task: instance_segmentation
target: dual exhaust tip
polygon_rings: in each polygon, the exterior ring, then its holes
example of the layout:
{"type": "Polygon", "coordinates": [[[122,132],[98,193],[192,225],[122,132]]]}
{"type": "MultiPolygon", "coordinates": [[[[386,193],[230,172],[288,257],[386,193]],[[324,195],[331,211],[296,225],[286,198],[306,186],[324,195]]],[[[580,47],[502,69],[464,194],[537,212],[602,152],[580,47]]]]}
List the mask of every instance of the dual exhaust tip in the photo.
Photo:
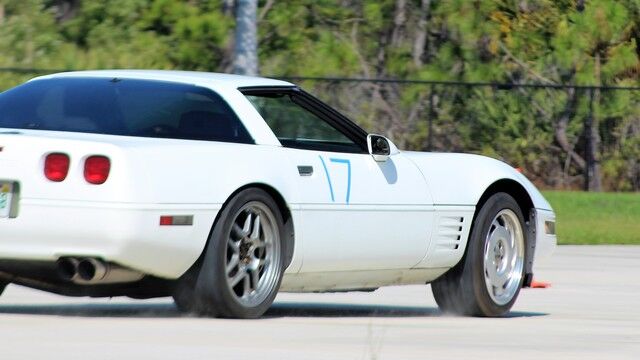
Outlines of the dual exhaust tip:
{"type": "Polygon", "coordinates": [[[57,262],[57,267],[58,273],[63,280],[81,283],[85,283],[98,282],[105,278],[109,270],[109,265],[103,261],[95,258],[85,258],[81,259],[75,258],[60,258],[57,262]]]}

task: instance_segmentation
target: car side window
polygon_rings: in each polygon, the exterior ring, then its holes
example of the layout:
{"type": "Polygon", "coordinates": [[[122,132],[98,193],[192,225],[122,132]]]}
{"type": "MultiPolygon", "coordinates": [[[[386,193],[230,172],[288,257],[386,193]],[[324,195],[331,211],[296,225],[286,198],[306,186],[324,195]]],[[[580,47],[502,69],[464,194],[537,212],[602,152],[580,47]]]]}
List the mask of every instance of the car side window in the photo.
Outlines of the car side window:
{"type": "Polygon", "coordinates": [[[210,89],[184,84],[150,80],[95,78],[77,77],[34,80],[0,94],[0,128],[11,128],[77,132],[144,137],[229,142],[250,144],[254,141],[240,120],[224,100],[210,89]]]}
{"type": "Polygon", "coordinates": [[[257,94],[246,95],[246,96],[270,127],[283,146],[311,150],[346,152],[361,152],[361,148],[351,139],[310,110],[295,101],[295,95],[284,93],[257,94]]]}

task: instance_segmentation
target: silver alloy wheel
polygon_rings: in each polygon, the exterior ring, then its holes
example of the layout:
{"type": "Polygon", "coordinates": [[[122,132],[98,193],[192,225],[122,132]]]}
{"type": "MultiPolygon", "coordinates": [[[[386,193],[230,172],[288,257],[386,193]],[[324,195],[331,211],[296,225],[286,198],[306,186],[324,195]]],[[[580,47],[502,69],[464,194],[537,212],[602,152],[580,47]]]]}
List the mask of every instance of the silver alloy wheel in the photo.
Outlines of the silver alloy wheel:
{"type": "Polygon", "coordinates": [[[522,272],[524,264],[524,254],[525,246],[523,229],[517,215],[511,209],[503,209],[496,215],[491,223],[484,247],[484,275],[486,287],[491,298],[497,305],[504,305],[510,302],[518,291],[522,277],[522,272]]]}
{"type": "Polygon", "coordinates": [[[226,253],[226,276],[227,284],[235,298],[242,306],[251,307],[260,305],[269,295],[278,281],[281,261],[280,256],[280,234],[275,216],[268,206],[259,201],[252,201],[244,205],[236,214],[228,237],[226,253]]]}

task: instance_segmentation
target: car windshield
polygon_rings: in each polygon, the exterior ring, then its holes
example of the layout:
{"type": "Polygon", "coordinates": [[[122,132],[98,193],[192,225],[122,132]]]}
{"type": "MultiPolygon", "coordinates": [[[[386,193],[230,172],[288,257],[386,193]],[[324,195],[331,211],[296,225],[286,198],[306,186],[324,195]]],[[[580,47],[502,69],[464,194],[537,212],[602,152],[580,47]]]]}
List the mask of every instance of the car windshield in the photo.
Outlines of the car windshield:
{"type": "Polygon", "coordinates": [[[208,89],[191,85],[157,81],[113,78],[55,78],[35,80],[0,94],[0,128],[48,130],[131,136],[252,143],[252,139],[236,115],[221,97],[208,89]]]}

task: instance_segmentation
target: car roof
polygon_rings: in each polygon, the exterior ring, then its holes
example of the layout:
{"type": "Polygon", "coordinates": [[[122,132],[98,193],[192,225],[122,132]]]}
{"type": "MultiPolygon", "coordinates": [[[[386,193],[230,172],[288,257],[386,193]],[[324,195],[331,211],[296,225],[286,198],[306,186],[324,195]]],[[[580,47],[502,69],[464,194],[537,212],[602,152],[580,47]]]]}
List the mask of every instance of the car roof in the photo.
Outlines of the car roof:
{"type": "Polygon", "coordinates": [[[285,81],[260,77],[248,76],[220,73],[168,70],[90,70],[88,71],[78,71],[58,73],[38,77],[32,80],[71,77],[95,77],[118,78],[125,78],[167,81],[203,85],[213,85],[237,88],[244,87],[277,86],[295,86],[285,81]]]}

